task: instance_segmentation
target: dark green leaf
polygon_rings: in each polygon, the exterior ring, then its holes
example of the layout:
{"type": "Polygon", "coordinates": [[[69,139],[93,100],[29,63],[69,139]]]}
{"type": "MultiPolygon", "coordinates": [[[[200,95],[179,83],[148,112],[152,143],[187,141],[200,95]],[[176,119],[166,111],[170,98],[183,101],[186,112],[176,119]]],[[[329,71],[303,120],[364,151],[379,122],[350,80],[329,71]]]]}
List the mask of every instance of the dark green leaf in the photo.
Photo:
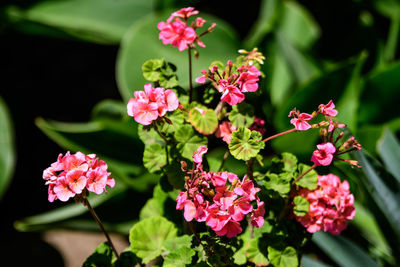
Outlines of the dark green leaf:
{"type": "Polygon", "coordinates": [[[385,128],[380,139],[377,144],[377,150],[383,161],[385,166],[397,180],[400,184],[400,144],[395,135],[387,128],[385,128]]]}
{"type": "Polygon", "coordinates": [[[131,267],[135,266],[140,263],[140,259],[133,253],[130,251],[125,251],[121,253],[118,260],[116,261],[114,266],[117,267],[131,267]]]}
{"type": "Polygon", "coordinates": [[[296,251],[293,247],[288,246],[283,250],[278,250],[270,246],[268,246],[268,257],[270,261],[273,265],[275,267],[297,267],[299,262],[298,261],[298,257],[296,251]]]}
{"type": "Polygon", "coordinates": [[[342,266],[351,267],[366,266],[370,267],[379,266],[371,257],[359,247],[347,238],[340,236],[333,236],[327,233],[323,232],[318,232],[313,235],[313,242],[317,244],[337,265],[342,266]]]}
{"type": "Polygon", "coordinates": [[[262,140],[261,134],[257,131],[252,131],[244,127],[240,127],[239,129],[232,133],[231,141],[229,144],[229,149],[231,154],[237,159],[246,161],[254,157],[258,154],[260,150],[264,148],[265,144],[262,140]]]}
{"type": "Polygon", "coordinates": [[[174,225],[166,219],[162,217],[150,217],[139,222],[132,227],[129,238],[131,246],[131,250],[147,264],[153,259],[161,255],[164,243],[167,240],[173,238],[177,236],[177,230],[174,225]]]}
{"type": "Polygon", "coordinates": [[[309,204],[308,200],[300,196],[296,196],[293,200],[294,205],[295,205],[293,209],[294,214],[301,217],[306,215],[309,210],[309,204]]]}
{"type": "Polygon", "coordinates": [[[11,116],[10,115],[8,109],[4,101],[0,96],[0,160],[0,200],[7,189],[11,181],[14,171],[16,160],[16,156],[14,140],[14,135],[11,116]]]}
{"type": "Polygon", "coordinates": [[[24,11],[15,12],[14,17],[17,13],[19,19],[39,23],[60,29],[73,36],[89,41],[110,44],[118,44],[129,27],[133,23],[152,11],[152,1],[127,0],[123,1],[97,0],[60,0],[58,1],[43,1],[24,11]]]}
{"type": "MultiPolygon", "coordinates": [[[[165,45],[158,39],[159,31],[156,25],[161,21],[165,21],[174,10],[170,10],[156,15],[151,15],[136,23],[130,28],[124,38],[118,55],[117,66],[117,80],[121,94],[126,101],[131,97],[134,91],[142,89],[145,81],[141,73],[141,65],[147,60],[153,58],[160,58],[164,57],[166,61],[174,63],[177,67],[177,74],[179,78],[181,87],[185,88],[189,88],[188,71],[188,58],[187,51],[179,52],[177,48],[170,45],[165,45]]],[[[238,41],[232,29],[225,22],[201,12],[201,16],[207,21],[205,28],[210,26],[212,22],[216,22],[217,26],[213,32],[201,38],[207,47],[199,49],[200,55],[199,59],[193,61],[193,77],[201,76],[200,70],[208,67],[213,60],[220,60],[224,62],[237,56],[238,41]]]]}
{"type": "Polygon", "coordinates": [[[112,260],[113,252],[108,242],[104,242],[96,248],[93,254],[86,259],[82,266],[83,267],[111,267],[112,265],[112,260]]]}

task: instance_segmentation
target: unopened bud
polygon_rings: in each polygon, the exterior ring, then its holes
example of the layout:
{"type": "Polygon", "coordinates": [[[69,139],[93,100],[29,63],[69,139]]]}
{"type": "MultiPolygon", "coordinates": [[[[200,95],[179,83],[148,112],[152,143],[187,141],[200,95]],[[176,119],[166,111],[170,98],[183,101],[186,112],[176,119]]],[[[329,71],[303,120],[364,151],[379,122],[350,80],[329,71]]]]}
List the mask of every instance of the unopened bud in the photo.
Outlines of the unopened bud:
{"type": "Polygon", "coordinates": [[[197,60],[199,57],[199,53],[197,49],[194,50],[194,55],[197,60]]]}
{"type": "Polygon", "coordinates": [[[187,170],[187,163],[184,161],[179,162],[181,163],[181,170],[184,172],[188,171],[187,170]]]}
{"type": "Polygon", "coordinates": [[[328,134],[328,132],[326,128],[321,128],[320,131],[320,135],[324,137],[326,137],[328,134]]]}
{"type": "Polygon", "coordinates": [[[232,60],[228,60],[226,65],[229,67],[232,67],[233,65],[233,64],[232,60]]]}

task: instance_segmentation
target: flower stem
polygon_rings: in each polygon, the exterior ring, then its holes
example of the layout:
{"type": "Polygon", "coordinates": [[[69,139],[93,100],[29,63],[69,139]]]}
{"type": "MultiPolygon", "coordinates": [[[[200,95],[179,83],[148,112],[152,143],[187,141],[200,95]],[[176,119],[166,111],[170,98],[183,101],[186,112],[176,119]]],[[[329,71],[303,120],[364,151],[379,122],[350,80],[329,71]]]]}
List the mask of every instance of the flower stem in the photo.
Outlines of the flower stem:
{"type": "Polygon", "coordinates": [[[293,183],[296,183],[297,182],[307,174],[311,171],[317,167],[315,164],[312,166],[306,171],[300,175],[295,179],[293,183]]]}
{"type": "Polygon", "coordinates": [[[247,174],[246,172],[248,178],[253,181],[253,165],[254,161],[252,157],[251,160],[250,158],[247,162],[246,160],[247,172],[247,174]]]}
{"type": "Polygon", "coordinates": [[[201,244],[201,241],[200,237],[194,228],[194,226],[192,222],[190,220],[189,225],[191,230],[195,237],[197,241],[201,244]]]}
{"type": "Polygon", "coordinates": [[[266,142],[280,136],[296,131],[296,128],[292,128],[292,129],[276,134],[267,138],[262,141],[265,142],[266,142]]]}
{"type": "Polygon", "coordinates": [[[220,166],[218,170],[219,173],[222,169],[230,153],[229,151],[230,150],[226,151],[223,157],[223,161],[222,161],[220,166]]]}
{"type": "Polygon", "coordinates": [[[112,242],[110,237],[104,227],[101,221],[90,204],[88,199],[86,197],[85,199],[85,204],[88,208],[90,212],[95,220],[99,225],[112,249],[117,259],[119,259],[119,255],[113,243],[112,242]]]}
{"type": "Polygon", "coordinates": [[[166,136],[161,133],[156,125],[154,123],[154,128],[155,130],[158,134],[166,143],[167,144],[171,144],[171,143],[166,137],[166,136]]]}
{"type": "Polygon", "coordinates": [[[192,101],[193,88],[192,83],[192,64],[191,53],[191,49],[189,45],[188,50],[188,56],[189,72],[189,103],[193,102],[192,101]]]}

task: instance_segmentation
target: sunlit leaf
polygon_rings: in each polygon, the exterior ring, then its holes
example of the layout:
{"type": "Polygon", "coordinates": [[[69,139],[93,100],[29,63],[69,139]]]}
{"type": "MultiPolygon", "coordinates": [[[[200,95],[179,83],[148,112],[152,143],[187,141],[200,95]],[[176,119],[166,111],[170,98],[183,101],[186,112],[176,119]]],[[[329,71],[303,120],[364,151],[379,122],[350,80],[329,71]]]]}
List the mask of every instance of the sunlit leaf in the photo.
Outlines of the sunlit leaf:
{"type": "Polygon", "coordinates": [[[202,136],[199,135],[195,133],[193,127],[190,125],[182,125],[176,132],[174,136],[175,136],[176,141],[178,142],[177,149],[179,150],[183,157],[192,161],[193,152],[197,150],[199,146],[203,145],[207,145],[208,142],[206,137],[202,136]]]}
{"type": "Polygon", "coordinates": [[[254,110],[253,106],[247,103],[242,102],[242,103],[233,106],[228,118],[232,125],[236,126],[238,128],[243,126],[244,127],[249,127],[253,124],[254,120],[254,110]]]}
{"type": "Polygon", "coordinates": [[[261,134],[257,131],[252,131],[244,127],[240,127],[239,129],[232,133],[231,141],[229,144],[229,149],[231,154],[237,159],[246,161],[253,157],[254,157],[258,154],[260,150],[264,148],[265,144],[262,140],[261,134]]]}
{"type": "Polygon", "coordinates": [[[270,246],[268,246],[268,257],[273,266],[278,267],[294,267],[298,266],[298,257],[296,251],[293,247],[288,246],[283,250],[279,250],[274,248],[270,246]]]}
{"type": "Polygon", "coordinates": [[[297,216],[299,216],[301,217],[306,215],[309,210],[309,203],[307,199],[300,196],[296,196],[293,200],[294,205],[293,209],[293,213],[297,216]]]}
{"type": "Polygon", "coordinates": [[[207,135],[214,133],[218,126],[218,121],[217,116],[214,110],[212,109],[204,109],[204,110],[196,108],[194,108],[190,110],[189,115],[189,121],[198,132],[207,135]]]}
{"type": "Polygon", "coordinates": [[[166,150],[164,146],[163,148],[160,144],[156,143],[145,147],[143,155],[143,162],[144,166],[148,169],[149,172],[153,173],[158,171],[167,164],[166,159],[167,159],[166,150]]]}
{"type": "MultiPolygon", "coordinates": [[[[296,182],[296,184],[307,189],[312,190],[316,189],[318,185],[318,175],[316,171],[314,170],[312,170],[309,172],[296,182]]],[[[310,167],[310,166],[300,163],[298,167],[299,167],[299,170],[298,175],[300,175],[306,172],[310,167]]]]}

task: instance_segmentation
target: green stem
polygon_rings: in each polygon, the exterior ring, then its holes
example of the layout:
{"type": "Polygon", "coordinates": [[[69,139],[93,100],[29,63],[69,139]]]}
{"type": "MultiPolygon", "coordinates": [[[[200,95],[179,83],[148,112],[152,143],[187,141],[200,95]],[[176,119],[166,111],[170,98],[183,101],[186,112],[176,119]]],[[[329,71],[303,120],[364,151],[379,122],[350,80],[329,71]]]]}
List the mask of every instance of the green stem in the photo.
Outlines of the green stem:
{"type": "Polygon", "coordinates": [[[154,123],[154,127],[153,127],[158,134],[166,143],[167,144],[171,144],[171,143],[166,137],[166,136],[161,133],[156,125],[154,123]]]}
{"type": "Polygon", "coordinates": [[[85,200],[85,204],[88,208],[90,212],[95,220],[99,225],[112,249],[117,259],[119,259],[119,255],[114,245],[111,240],[110,236],[109,235],[105,229],[101,221],[90,204],[88,199],[86,197],[85,200]]]}
{"type": "Polygon", "coordinates": [[[317,167],[315,164],[312,166],[306,171],[300,175],[295,179],[293,183],[295,184],[297,182],[307,174],[311,171],[317,167]]]}
{"type": "Polygon", "coordinates": [[[288,130],[274,135],[267,138],[262,141],[265,142],[266,142],[280,136],[296,131],[296,128],[295,128],[288,130]]]}
{"type": "Polygon", "coordinates": [[[193,102],[192,101],[193,90],[192,81],[192,64],[191,53],[191,49],[189,45],[188,52],[188,56],[189,72],[189,103],[193,102]]]}
{"type": "Polygon", "coordinates": [[[251,180],[253,180],[254,176],[253,178],[253,164],[254,162],[252,157],[251,160],[250,158],[247,162],[246,160],[247,172],[247,177],[251,180]]]}

